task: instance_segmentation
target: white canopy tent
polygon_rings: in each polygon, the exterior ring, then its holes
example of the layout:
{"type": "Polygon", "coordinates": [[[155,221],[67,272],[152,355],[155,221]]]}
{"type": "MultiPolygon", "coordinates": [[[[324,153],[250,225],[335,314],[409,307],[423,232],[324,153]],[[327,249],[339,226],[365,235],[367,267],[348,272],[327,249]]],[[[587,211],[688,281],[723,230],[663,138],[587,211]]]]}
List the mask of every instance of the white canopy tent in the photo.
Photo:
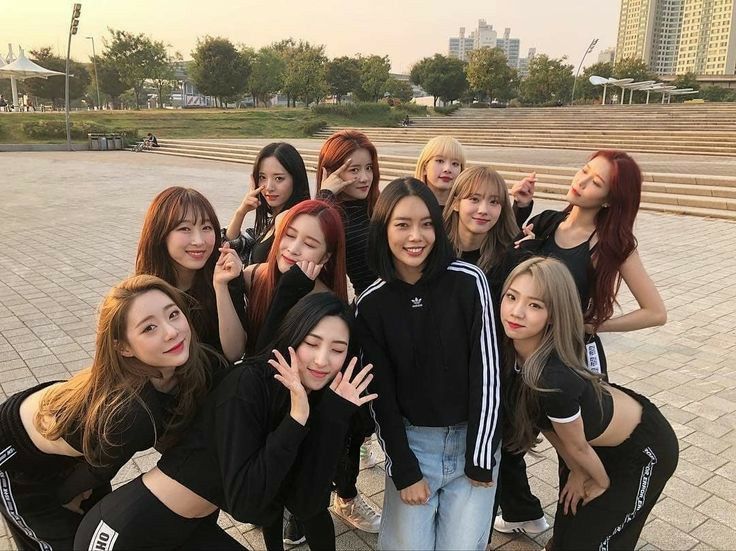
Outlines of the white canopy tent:
{"type": "Polygon", "coordinates": [[[622,87],[622,98],[624,91],[623,85],[631,83],[635,80],[632,78],[618,79],[602,77],[594,75],[589,78],[590,83],[596,86],[602,85],[604,88],[603,96],[602,100],[602,104],[605,105],[606,100],[607,86],[610,85],[618,86],[622,87]]]}
{"type": "Polygon", "coordinates": [[[648,105],[651,92],[662,93],[662,103],[669,102],[672,95],[683,95],[696,94],[699,92],[690,88],[682,89],[677,89],[676,86],[667,85],[653,81],[646,81],[634,82],[633,78],[620,79],[608,78],[594,75],[589,78],[591,84],[604,87],[602,103],[605,105],[607,85],[614,85],[620,87],[622,92],[620,104],[624,104],[625,92],[630,89],[629,104],[633,102],[633,94],[634,90],[647,91],[647,96],[646,102],[648,105]]]}
{"type": "MultiPolygon", "coordinates": [[[[629,104],[632,104],[633,98],[633,92],[636,90],[643,90],[652,85],[655,84],[655,81],[650,80],[646,81],[633,82],[628,84],[622,85],[622,88],[628,89],[630,90],[629,99],[629,104]]],[[[623,105],[625,94],[622,94],[621,103],[623,105]]]]}
{"type": "Polygon", "coordinates": [[[17,88],[17,80],[25,80],[31,78],[47,78],[51,76],[63,75],[66,73],[46,69],[29,60],[25,57],[23,49],[19,48],[19,55],[16,60],[0,67],[0,78],[9,78],[11,81],[12,98],[15,111],[19,109],[18,95],[17,88]]]}

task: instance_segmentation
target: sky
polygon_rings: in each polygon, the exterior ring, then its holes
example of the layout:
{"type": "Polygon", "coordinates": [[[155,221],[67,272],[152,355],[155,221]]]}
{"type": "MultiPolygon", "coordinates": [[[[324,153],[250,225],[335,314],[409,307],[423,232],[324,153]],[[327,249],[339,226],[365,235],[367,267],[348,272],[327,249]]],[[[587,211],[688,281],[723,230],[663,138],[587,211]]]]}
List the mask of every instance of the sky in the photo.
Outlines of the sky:
{"type": "MultiPolygon", "coordinates": [[[[207,35],[227,37],[235,44],[242,43],[257,48],[288,37],[325,45],[328,57],[361,54],[389,55],[394,72],[408,72],[416,61],[436,53],[447,54],[449,36],[457,36],[459,27],[466,27],[466,37],[477,25],[478,19],[484,19],[502,35],[505,27],[511,27],[511,37],[521,39],[521,58],[532,47],[552,57],[568,56],[569,62],[577,66],[591,39],[600,38],[597,48],[585,61],[586,66],[597,61],[598,52],[615,46],[620,0],[506,0],[502,2],[485,0],[371,0],[364,4],[350,0],[83,0],[78,34],[72,40],[72,58],[86,62],[92,54],[91,41],[84,38],[93,35],[98,53],[103,49],[103,37],[109,36],[108,27],[146,34],[171,46],[171,52],[179,51],[187,60],[199,37],[207,35]]],[[[0,54],[6,56],[8,43],[12,43],[16,52],[19,43],[26,51],[50,45],[62,56],[66,55],[67,37],[73,2],[61,0],[33,0],[28,4],[16,1],[7,2],[0,12],[0,54]]]]}

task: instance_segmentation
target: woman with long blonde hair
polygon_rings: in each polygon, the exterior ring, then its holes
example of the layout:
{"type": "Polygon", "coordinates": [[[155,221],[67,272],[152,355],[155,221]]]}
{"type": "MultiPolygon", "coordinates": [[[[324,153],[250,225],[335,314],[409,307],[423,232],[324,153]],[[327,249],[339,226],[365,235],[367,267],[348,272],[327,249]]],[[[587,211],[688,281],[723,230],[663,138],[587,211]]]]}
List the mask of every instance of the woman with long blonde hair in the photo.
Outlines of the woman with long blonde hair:
{"type": "Polygon", "coordinates": [[[92,365],[65,382],[47,382],[13,395],[0,406],[0,477],[3,487],[0,509],[19,548],[71,549],[76,529],[85,511],[110,490],[110,481],[134,453],[155,446],[160,448],[170,444],[190,420],[207,390],[211,370],[218,361],[203,351],[189,326],[184,295],[158,277],[143,275],[126,279],[111,289],[101,305],[92,365]]]}
{"type": "Polygon", "coordinates": [[[676,467],[679,453],[677,438],[668,422],[648,399],[628,389],[604,382],[602,376],[589,370],[586,365],[583,318],[575,282],[566,266],[556,259],[535,257],[520,264],[506,280],[501,308],[501,321],[513,350],[506,358],[505,375],[507,379],[505,401],[509,412],[504,446],[513,453],[523,453],[533,448],[540,430],[556,450],[561,459],[560,493],[552,539],[552,549],[634,549],[646,519],[676,467]]]}

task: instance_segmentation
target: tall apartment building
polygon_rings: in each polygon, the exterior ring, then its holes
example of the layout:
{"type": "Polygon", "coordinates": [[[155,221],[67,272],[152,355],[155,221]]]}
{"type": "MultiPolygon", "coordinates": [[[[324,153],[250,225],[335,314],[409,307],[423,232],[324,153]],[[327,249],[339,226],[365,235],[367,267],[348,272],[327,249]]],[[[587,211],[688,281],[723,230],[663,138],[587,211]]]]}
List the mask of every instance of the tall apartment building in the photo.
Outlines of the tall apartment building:
{"type": "Polygon", "coordinates": [[[519,60],[520,40],[510,37],[511,29],[506,27],[503,37],[499,38],[496,30],[483,19],[479,19],[477,28],[466,37],[464,27],[460,28],[458,37],[450,37],[449,42],[448,55],[462,60],[467,60],[470,52],[475,49],[479,49],[485,47],[493,48],[498,47],[502,49],[506,55],[508,61],[508,65],[515,68],[518,67],[519,60]]]}
{"type": "Polygon", "coordinates": [[[496,47],[501,48],[506,55],[509,67],[517,68],[519,63],[520,40],[515,38],[510,38],[511,28],[505,28],[503,38],[496,39],[496,47]]]}
{"type": "Polygon", "coordinates": [[[735,74],[736,67],[736,0],[622,0],[621,5],[616,52],[616,60],[631,57],[643,59],[653,71],[659,74],[680,74],[691,71],[700,74],[735,74]]]}
{"type": "Polygon", "coordinates": [[[597,61],[599,63],[613,63],[615,60],[615,48],[607,48],[599,53],[597,61]]]}
{"type": "Polygon", "coordinates": [[[527,77],[529,73],[529,64],[531,60],[535,57],[536,53],[536,48],[530,48],[526,58],[519,58],[517,69],[519,78],[523,79],[527,77]]]}
{"type": "Polygon", "coordinates": [[[736,0],[684,0],[682,11],[682,23],[679,48],[675,73],[695,72],[697,74],[736,74],[736,0]]]}
{"type": "Polygon", "coordinates": [[[457,59],[466,60],[468,53],[474,49],[474,40],[473,36],[469,37],[465,37],[465,28],[462,26],[459,30],[459,37],[451,37],[449,40],[449,48],[448,55],[457,59]]]}

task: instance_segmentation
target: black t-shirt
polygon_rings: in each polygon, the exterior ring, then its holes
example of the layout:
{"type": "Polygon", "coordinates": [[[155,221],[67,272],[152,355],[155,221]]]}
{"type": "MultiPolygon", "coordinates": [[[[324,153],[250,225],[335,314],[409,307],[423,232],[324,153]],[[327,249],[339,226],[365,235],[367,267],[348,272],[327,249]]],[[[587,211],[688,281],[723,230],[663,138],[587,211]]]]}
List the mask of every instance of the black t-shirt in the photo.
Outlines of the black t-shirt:
{"type": "Polygon", "coordinates": [[[584,424],[586,440],[590,441],[601,435],[609,425],[613,415],[613,401],[611,395],[603,391],[600,403],[592,382],[582,377],[572,369],[562,363],[560,359],[553,355],[544,368],[540,380],[540,388],[549,389],[539,393],[540,399],[540,413],[538,421],[538,425],[541,430],[552,430],[551,422],[562,423],[572,422],[581,416],[584,424]]]}

